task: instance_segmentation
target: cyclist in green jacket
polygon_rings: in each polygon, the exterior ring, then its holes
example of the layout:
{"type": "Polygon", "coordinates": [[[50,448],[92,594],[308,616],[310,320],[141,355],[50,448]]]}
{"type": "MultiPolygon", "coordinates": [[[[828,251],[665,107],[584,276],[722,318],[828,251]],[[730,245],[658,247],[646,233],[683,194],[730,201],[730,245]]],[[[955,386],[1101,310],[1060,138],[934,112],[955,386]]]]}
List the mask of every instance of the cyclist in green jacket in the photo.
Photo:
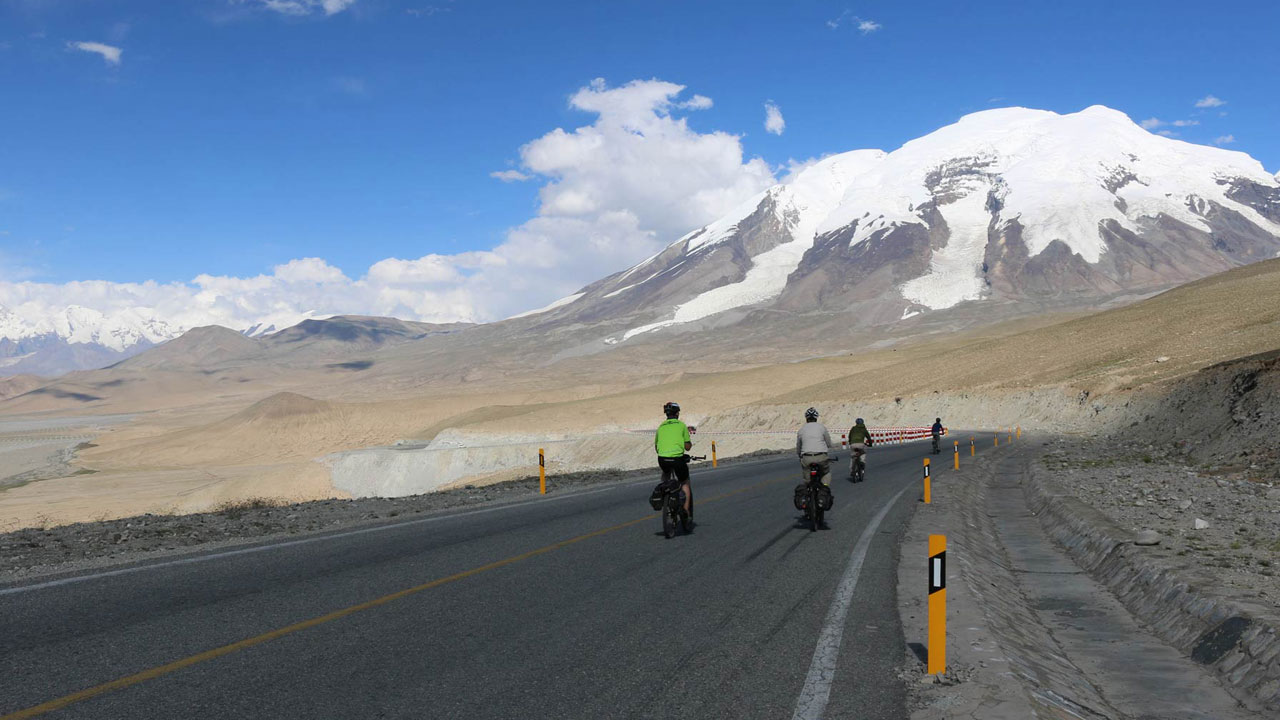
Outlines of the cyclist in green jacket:
{"type": "Polygon", "coordinates": [[[855,477],[860,466],[864,471],[866,466],[864,458],[868,449],[873,443],[872,437],[862,418],[857,418],[855,424],[850,430],[848,436],[848,441],[851,453],[851,477],[855,477]]]}
{"type": "Polygon", "coordinates": [[[691,435],[686,424],[679,419],[680,407],[676,402],[668,402],[662,407],[667,419],[658,427],[655,437],[655,448],[663,475],[663,483],[667,482],[673,474],[680,481],[684,494],[684,511],[691,516],[691,491],[687,452],[692,449],[691,435]]]}

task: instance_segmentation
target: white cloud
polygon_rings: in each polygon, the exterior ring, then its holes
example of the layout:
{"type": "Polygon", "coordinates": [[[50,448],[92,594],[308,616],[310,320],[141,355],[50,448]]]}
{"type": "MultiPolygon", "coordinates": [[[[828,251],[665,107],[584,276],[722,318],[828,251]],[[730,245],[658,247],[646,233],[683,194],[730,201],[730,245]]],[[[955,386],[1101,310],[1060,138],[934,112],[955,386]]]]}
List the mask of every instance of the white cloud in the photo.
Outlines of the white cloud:
{"type": "Polygon", "coordinates": [[[513,182],[530,180],[533,176],[521,172],[513,169],[491,172],[490,176],[505,182],[513,182]]]}
{"type": "Polygon", "coordinates": [[[713,101],[706,96],[695,94],[687,101],[678,104],[677,107],[684,109],[697,110],[703,110],[713,108],[713,101]]]}
{"type": "Polygon", "coordinates": [[[68,42],[67,47],[71,50],[77,50],[96,54],[100,55],[108,65],[118,66],[121,62],[122,48],[112,46],[97,42],[68,42]]]}
{"type": "Polygon", "coordinates": [[[853,26],[864,35],[866,35],[882,29],[882,25],[874,20],[865,19],[853,14],[850,10],[846,10],[840,15],[833,19],[825,21],[826,26],[834,30],[842,26],[841,25],[848,24],[853,26]]]}
{"type": "Polygon", "coordinates": [[[623,212],[633,214],[640,228],[665,242],[728,211],[734,204],[774,183],[768,164],[758,158],[744,162],[739,137],[721,132],[699,133],[690,129],[685,119],[671,115],[683,86],[654,79],[610,88],[600,79],[571,96],[571,107],[598,115],[594,124],[568,132],[559,128],[521,147],[521,159],[524,169],[552,180],[541,191],[540,217],[577,217],[623,212]]]}
{"type": "Polygon", "coordinates": [[[1214,141],[1215,145],[1224,145],[1234,143],[1236,139],[1235,139],[1233,134],[1228,134],[1221,136],[1217,137],[1214,141]]]}
{"type": "Polygon", "coordinates": [[[1200,121],[1192,119],[1175,120],[1171,122],[1167,122],[1154,117],[1144,120],[1139,124],[1144,128],[1149,130],[1167,126],[1182,127],[1187,127],[1199,125],[1200,121]]]}
{"type": "Polygon", "coordinates": [[[1219,107],[1227,104],[1226,101],[1219,99],[1211,94],[1195,102],[1195,107],[1200,108],[1208,108],[1219,107]]]}
{"type": "Polygon", "coordinates": [[[778,106],[771,101],[765,102],[765,117],[764,126],[767,132],[777,135],[782,135],[785,130],[786,123],[778,106]]]}
{"type": "Polygon", "coordinates": [[[775,182],[773,171],[761,158],[744,158],[739,136],[721,132],[696,132],[675,111],[710,106],[710,100],[679,101],[684,86],[653,79],[610,88],[600,79],[572,94],[570,107],[594,115],[591,123],[572,130],[555,129],[520,148],[520,169],[491,173],[500,179],[543,178],[538,215],[510,230],[502,243],[489,250],[447,255],[431,254],[415,259],[388,258],[372,264],[362,276],[351,277],[319,258],[301,258],[275,267],[269,274],[246,277],[200,275],[189,282],[155,283],[74,282],[63,284],[0,281],[0,304],[27,318],[49,317],[69,305],[80,305],[108,315],[143,308],[182,328],[214,323],[240,329],[262,323],[285,327],[309,316],[351,313],[392,316],[429,321],[494,320],[542,305],[653,254],[677,237],[718,217],[775,182]]]}
{"type": "Polygon", "coordinates": [[[1160,135],[1171,138],[1175,138],[1179,137],[1179,134],[1173,131],[1167,130],[1160,130],[1156,133],[1160,135]]]}
{"type": "Polygon", "coordinates": [[[304,16],[319,12],[327,16],[334,15],[354,5],[357,0],[232,0],[239,4],[249,4],[261,7],[281,14],[295,16],[304,16]]]}

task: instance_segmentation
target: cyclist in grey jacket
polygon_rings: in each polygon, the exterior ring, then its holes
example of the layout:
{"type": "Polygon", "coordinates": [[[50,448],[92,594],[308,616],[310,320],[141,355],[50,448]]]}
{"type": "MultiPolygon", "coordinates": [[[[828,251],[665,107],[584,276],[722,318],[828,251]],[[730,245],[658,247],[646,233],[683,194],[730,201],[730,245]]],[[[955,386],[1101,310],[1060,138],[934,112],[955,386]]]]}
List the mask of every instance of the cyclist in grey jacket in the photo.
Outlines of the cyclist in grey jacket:
{"type": "Polygon", "coordinates": [[[820,466],[822,484],[829,486],[831,482],[829,457],[828,453],[834,448],[828,429],[818,421],[819,414],[817,410],[811,407],[805,413],[806,422],[798,432],[796,448],[802,468],[807,469],[810,464],[816,464],[820,466]]]}

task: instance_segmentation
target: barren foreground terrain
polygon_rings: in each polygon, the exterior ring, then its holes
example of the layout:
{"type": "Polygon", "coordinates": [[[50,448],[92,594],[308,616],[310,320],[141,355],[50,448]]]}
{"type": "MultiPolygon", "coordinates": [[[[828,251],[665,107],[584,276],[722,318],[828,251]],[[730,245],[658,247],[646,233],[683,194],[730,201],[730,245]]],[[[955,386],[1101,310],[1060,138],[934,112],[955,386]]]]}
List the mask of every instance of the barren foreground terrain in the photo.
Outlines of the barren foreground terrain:
{"type": "MultiPolygon", "coordinates": [[[[451,334],[423,355],[412,342],[380,350],[341,348],[329,341],[275,360],[215,329],[193,335],[188,356],[167,345],[110,369],[78,374],[0,403],[7,423],[36,423],[87,411],[136,414],[127,424],[98,428],[68,463],[65,474],[0,491],[0,526],[11,529],[152,513],[197,512],[255,497],[290,502],[363,495],[404,495],[452,484],[489,482],[527,475],[543,446],[555,471],[645,467],[650,453],[643,428],[651,427],[663,401],[678,399],[701,429],[700,452],[715,439],[722,456],[785,446],[804,406],[817,405],[832,429],[843,429],[857,414],[880,426],[928,424],[938,414],[953,427],[1015,427],[1101,434],[1155,417],[1170,394],[1199,392],[1184,383],[1213,364],[1280,348],[1280,259],[1233,270],[1124,307],[1080,316],[1025,319],[952,333],[936,332],[839,355],[734,369],[667,372],[680,358],[638,362],[633,352],[532,359],[520,373],[518,358],[495,355],[490,365],[458,368],[445,362],[463,356],[451,334]]],[[[689,368],[715,367],[708,357],[690,357],[689,368]]]]}

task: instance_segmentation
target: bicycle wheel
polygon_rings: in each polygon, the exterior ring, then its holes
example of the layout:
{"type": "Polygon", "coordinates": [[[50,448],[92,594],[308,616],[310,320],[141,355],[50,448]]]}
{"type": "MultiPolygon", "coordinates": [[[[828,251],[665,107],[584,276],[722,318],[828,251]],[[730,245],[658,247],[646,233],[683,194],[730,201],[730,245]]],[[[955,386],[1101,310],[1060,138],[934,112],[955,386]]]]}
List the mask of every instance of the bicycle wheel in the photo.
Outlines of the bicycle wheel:
{"type": "Polygon", "coordinates": [[[676,520],[675,515],[676,511],[675,506],[676,501],[673,495],[668,494],[665,500],[662,514],[663,530],[664,537],[669,539],[674,535],[676,520]]]}
{"type": "Polygon", "coordinates": [[[820,509],[820,501],[816,489],[810,488],[806,505],[807,516],[810,523],[811,532],[817,531],[819,526],[821,510],[820,509]]]}

